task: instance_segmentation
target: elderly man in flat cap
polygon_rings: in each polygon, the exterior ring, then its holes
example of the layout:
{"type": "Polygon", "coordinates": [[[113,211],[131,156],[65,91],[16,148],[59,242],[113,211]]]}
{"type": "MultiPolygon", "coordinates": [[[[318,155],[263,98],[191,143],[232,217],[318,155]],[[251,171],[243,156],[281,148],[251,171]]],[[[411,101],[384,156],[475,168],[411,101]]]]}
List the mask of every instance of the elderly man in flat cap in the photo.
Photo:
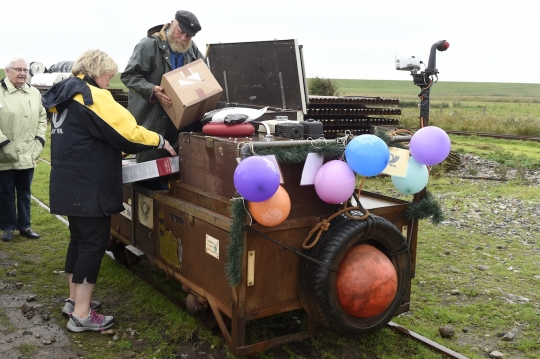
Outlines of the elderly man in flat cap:
{"type": "MultiPolygon", "coordinates": [[[[179,131],[168,117],[162,106],[171,106],[171,99],[164,93],[163,88],[159,86],[163,74],[199,59],[206,60],[192,39],[201,28],[199,21],[193,13],[184,10],[176,11],[175,17],[170,23],[156,26],[148,30],[147,37],[143,38],[136,46],[130,59],[124,71],[121,75],[121,80],[129,90],[128,101],[128,109],[136,119],[139,125],[162,135],[173,147],[177,148],[179,131]]],[[[137,154],[137,162],[144,162],[168,156],[165,150],[157,149],[137,154]]],[[[181,131],[200,131],[200,128],[182,128],[181,131]]]]}

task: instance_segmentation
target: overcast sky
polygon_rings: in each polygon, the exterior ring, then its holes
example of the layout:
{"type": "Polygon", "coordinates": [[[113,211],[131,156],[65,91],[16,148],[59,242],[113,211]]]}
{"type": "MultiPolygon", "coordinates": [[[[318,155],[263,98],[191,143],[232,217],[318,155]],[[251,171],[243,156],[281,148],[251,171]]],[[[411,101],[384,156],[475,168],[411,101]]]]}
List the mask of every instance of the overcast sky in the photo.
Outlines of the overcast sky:
{"type": "Polygon", "coordinates": [[[253,0],[147,1],[125,1],[109,0],[75,1],[57,0],[53,2],[29,0],[20,3],[12,1],[3,5],[0,36],[0,67],[4,67],[12,54],[22,54],[30,61],[40,61],[47,67],[59,61],[73,61],[86,49],[99,48],[114,58],[122,71],[135,46],[151,27],[171,21],[176,11],[182,9],[192,11],[199,19],[202,29],[193,39],[203,51],[206,44],[274,40],[297,39],[304,49],[305,70],[308,77],[318,76],[328,78],[411,80],[410,72],[395,70],[395,56],[419,56],[427,65],[431,44],[446,38],[451,47],[445,52],[437,52],[437,65],[440,81],[540,83],[540,54],[538,17],[540,13],[540,2],[536,0],[433,0],[421,2],[390,0],[351,0],[309,1],[287,0],[257,1],[253,0]]]}

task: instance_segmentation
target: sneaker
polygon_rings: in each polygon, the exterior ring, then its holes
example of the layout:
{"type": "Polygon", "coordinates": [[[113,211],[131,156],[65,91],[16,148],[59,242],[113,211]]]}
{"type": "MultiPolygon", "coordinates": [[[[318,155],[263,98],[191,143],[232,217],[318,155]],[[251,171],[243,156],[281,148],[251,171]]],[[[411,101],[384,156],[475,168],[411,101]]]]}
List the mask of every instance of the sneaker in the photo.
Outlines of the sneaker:
{"type": "Polygon", "coordinates": [[[114,323],[114,316],[105,316],[97,313],[92,309],[90,309],[89,315],[85,318],[80,319],[73,314],[71,314],[67,324],[67,329],[74,332],[80,332],[88,330],[93,331],[100,331],[110,328],[114,323]]]}
{"type": "MultiPolygon", "coordinates": [[[[73,299],[69,298],[63,301],[67,304],[65,304],[62,310],[62,313],[68,315],[72,314],[74,310],[75,303],[73,299]]],[[[102,303],[98,301],[91,301],[90,304],[90,308],[95,310],[96,309],[100,308],[102,303]]]]}

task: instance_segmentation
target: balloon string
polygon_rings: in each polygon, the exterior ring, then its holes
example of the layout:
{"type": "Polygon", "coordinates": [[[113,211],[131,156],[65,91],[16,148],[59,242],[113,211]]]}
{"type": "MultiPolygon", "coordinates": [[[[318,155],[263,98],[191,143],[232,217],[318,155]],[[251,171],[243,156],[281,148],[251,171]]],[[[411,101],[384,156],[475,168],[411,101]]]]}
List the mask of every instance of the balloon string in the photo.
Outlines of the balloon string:
{"type": "Polygon", "coordinates": [[[325,138],[324,137],[320,137],[316,139],[311,138],[313,137],[309,137],[306,139],[308,142],[309,140],[312,147],[318,148],[320,147],[316,145],[318,144],[322,144],[329,145],[325,142],[325,138]]]}
{"type": "Polygon", "coordinates": [[[358,199],[359,199],[361,194],[361,190],[365,181],[366,178],[367,177],[363,176],[358,189],[358,199]]]}
{"type": "Polygon", "coordinates": [[[237,200],[242,200],[242,202],[244,209],[248,215],[249,217],[249,226],[251,226],[253,222],[253,219],[249,211],[246,207],[245,203],[245,199],[242,197],[234,197],[230,200],[232,201],[237,200]]]}
{"type": "Polygon", "coordinates": [[[258,155],[255,153],[254,147],[254,144],[255,143],[251,142],[249,144],[251,151],[254,155],[258,155]]]}

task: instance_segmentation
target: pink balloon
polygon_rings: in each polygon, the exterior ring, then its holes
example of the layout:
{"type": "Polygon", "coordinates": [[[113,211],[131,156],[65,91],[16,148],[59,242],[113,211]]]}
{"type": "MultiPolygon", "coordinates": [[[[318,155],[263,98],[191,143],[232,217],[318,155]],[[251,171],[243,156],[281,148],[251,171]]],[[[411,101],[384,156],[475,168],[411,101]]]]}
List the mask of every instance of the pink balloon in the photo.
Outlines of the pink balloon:
{"type": "Polygon", "coordinates": [[[317,195],[324,201],[331,204],[338,204],[346,201],[350,198],[354,191],[356,186],[356,179],[355,174],[346,162],[338,160],[334,160],[328,162],[321,167],[316,174],[314,184],[317,195]]]}

